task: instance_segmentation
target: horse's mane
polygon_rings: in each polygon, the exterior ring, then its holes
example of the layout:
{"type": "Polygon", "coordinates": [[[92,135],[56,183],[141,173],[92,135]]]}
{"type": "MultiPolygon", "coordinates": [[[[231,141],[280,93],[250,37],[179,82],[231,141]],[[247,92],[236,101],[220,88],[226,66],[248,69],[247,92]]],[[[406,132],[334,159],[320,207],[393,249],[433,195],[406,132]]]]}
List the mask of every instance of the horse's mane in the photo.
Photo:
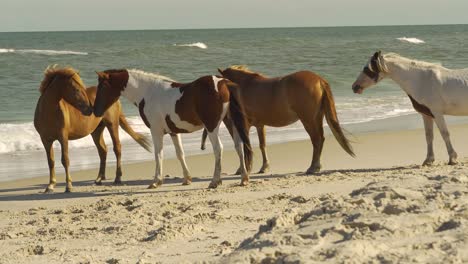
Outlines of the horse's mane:
{"type": "Polygon", "coordinates": [[[408,58],[400,55],[396,53],[388,53],[384,55],[384,59],[396,60],[412,66],[413,67],[422,69],[433,68],[438,68],[443,67],[441,63],[434,63],[418,60],[408,58]]]}
{"type": "Polygon", "coordinates": [[[143,78],[148,79],[156,79],[168,82],[177,82],[171,78],[159,74],[147,72],[140,70],[136,69],[132,69],[128,71],[130,71],[133,73],[138,75],[143,78]]]}
{"type": "Polygon", "coordinates": [[[39,90],[42,95],[57,75],[58,76],[70,77],[72,76],[79,73],[78,71],[71,67],[65,67],[61,68],[56,65],[50,65],[45,69],[44,74],[44,78],[41,83],[39,90]]]}
{"type": "Polygon", "coordinates": [[[263,76],[263,75],[257,72],[255,72],[249,69],[247,65],[232,65],[227,69],[230,69],[242,71],[246,73],[252,74],[256,74],[262,76],[263,76]]]}

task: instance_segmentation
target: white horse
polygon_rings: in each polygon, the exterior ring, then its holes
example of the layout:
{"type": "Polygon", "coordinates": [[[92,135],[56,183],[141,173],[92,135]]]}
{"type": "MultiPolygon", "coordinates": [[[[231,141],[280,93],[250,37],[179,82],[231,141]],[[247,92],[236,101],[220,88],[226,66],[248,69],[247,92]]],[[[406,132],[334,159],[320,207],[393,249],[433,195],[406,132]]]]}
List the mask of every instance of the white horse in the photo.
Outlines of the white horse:
{"type": "Polygon", "coordinates": [[[430,165],[434,162],[433,139],[433,122],[435,121],[446,145],[449,157],[449,165],[457,164],[457,154],[451,143],[449,133],[444,117],[444,115],[464,116],[468,115],[468,69],[448,69],[438,64],[430,63],[406,58],[394,53],[390,53],[382,55],[380,51],[372,56],[355,82],[352,87],[354,92],[360,94],[367,88],[376,84],[384,78],[389,78],[396,82],[409,96],[414,108],[423,116],[427,145],[427,155],[423,165],[430,165]]]}
{"type": "Polygon", "coordinates": [[[139,107],[140,115],[145,123],[151,130],[155,152],[156,168],[154,180],[147,188],[155,188],[162,184],[163,135],[170,134],[176,150],[176,154],[183,168],[184,178],[183,185],[191,184],[191,176],[185,161],[184,153],[179,133],[190,133],[204,128],[208,130],[210,140],[213,147],[215,158],[215,168],[214,175],[209,187],[214,188],[221,184],[221,163],[223,147],[218,134],[220,124],[228,114],[234,125],[234,142],[241,163],[242,173],[241,185],[246,185],[249,179],[248,172],[251,168],[252,152],[242,105],[230,92],[238,87],[228,80],[214,76],[205,76],[187,84],[180,84],[166,77],[141,71],[125,69],[121,70],[110,70],[98,73],[99,81],[94,110],[95,116],[101,116],[106,109],[122,95],[139,107]]]}

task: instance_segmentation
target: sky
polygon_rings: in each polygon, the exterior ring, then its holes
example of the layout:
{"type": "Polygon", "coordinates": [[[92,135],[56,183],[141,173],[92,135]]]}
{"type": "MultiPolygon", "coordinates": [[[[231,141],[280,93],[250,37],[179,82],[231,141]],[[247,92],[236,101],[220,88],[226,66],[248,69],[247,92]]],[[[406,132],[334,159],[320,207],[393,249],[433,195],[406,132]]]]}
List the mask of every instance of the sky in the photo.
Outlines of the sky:
{"type": "Polygon", "coordinates": [[[120,0],[0,0],[0,32],[21,31],[119,30],[146,29],[181,29],[204,28],[305,27],[340,26],[401,25],[454,24],[468,24],[468,0],[328,0],[324,1],[306,0],[120,0]]]}

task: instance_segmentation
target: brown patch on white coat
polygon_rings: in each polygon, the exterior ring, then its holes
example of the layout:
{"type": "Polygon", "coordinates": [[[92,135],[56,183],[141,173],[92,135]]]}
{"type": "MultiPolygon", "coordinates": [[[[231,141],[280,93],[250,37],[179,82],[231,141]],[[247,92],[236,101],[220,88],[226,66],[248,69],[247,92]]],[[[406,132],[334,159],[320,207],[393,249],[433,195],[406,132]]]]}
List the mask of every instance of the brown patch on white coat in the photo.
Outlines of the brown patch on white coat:
{"type": "Polygon", "coordinates": [[[98,93],[95,105],[95,114],[98,115],[105,110],[105,106],[115,101],[122,95],[126,96],[129,100],[139,105],[140,115],[150,129],[152,134],[156,157],[156,170],[154,182],[148,188],[154,188],[162,184],[162,135],[169,133],[176,148],[176,152],[184,171],[184,184],[190,184],[191,177],[186,165],[179,134],[193,132],[205,127],[209,132],[216,158],[215,171],[210,187],[217,187],[221,182],[221,158],[222,146],[218,135],[220,123],[228,113],[228,105],[230,115],[234,122],[238,136],[235,140],[236,148],[245,169],[243,173],[242,184],[247,184],[248,180],[247,168],[250,168],[251,152],[241,105],[230,94],[229,81],[212,76],[205,76],[185,85],[163,79],[156,75],[134,70],[112,70],[99,73],[98,93]]]}

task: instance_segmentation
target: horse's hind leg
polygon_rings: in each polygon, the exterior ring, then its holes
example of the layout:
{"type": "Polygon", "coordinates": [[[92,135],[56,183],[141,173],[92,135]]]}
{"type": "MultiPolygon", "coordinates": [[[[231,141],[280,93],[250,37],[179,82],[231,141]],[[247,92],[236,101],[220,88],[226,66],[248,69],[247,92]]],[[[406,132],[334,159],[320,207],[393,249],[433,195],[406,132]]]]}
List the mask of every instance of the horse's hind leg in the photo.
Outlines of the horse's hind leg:
{"type": "Polygon", "coordinates": [[[321,168],[321,162],[320,162],[324,141],[325,140],[323,126],[323,114],[319,114],[314,118],[300,118],[301,121],[310,137],[313,147],[313,154],[312,161],[310,166],[305,173],[310,174],[319,172],[321,168]]]}
{"type": "Polygon", "coordinates": [[[66,187],[65,192],[71,192],[72,190],[72,180],[71,176],[69,172],[69,165],[68,146],[68,139],[69,138],[65,137],[61,139],[59,139],[59,141],[61,145],[62,153],[61,161],[63,166],[65,170],[66,180],[66,187]]]}
{"type": "Polygon", "coordinates": [[[54,166],[55,166],[54,154],[53,145],[53,141],[46,140],[42,138],[41,139],[47,155],[48,164],[49,168],[49,174],[50,178],[49,180],[49,184],[45,190],[45,193],[48,193],[53,192],[54,188],[56,184],[56,179],[54,166]]]}
{"type": "Polygon", "coordinates": [[[221,175],[221,162],[222,158],[223,146],[219,137],[219,124],[212,132],[208,132],[208,136],[212,145],[215,157],[215,166],[213,178],[210,184],[209,183],[209,188],[216,188],[220,185],[222,184],[221,175]]]}
{"type": "Polygon", "coordinates": [[[185,160],[185,156],[182,144],[180,135],[178,134],[171,134],[171,138],[173,142],[176,152],[177,157],[183,169],[184,178],[183,183],[183,185],[190,185],[192,181],[192,177],[191,176],[185,160]]]}
{"type": "Polygon", "coordinates": [[[100,159],[100,166],[98,175],[95,181],[95,184],[100,185],[102,184],[102,181],[106,179],[105,173],[106,169],[107,147],[104,141],[103,136],[103,132],[105,127],[103,123],[101,123],[91,134],[95,145],[96,145],[100,159]]]}
{"type": "Polygon", "coordinates": [[[122,183],[121,179],[122,175],[121,162],[121,145],[119,137],[119,129],[118,131],[119,123],[117,122],[107,125],[108,130],[110,134],[113,144],[113,148],[116,158],[116,176],[114,182],[114,184],[120,184],[122,183]]]}
{"type": "Polygon", "coordinates": [[[422,114],[425,130],[425,134],[427,145],[427,155],[422,165],[424,166],[428,166],[432,165],[435,159],[434,157],[433,144],[433,137],[434,139],[433,130],[433,125],[434,121],[432,117],[422,114]]]}
{"type": "Polygon", "coordinates": [[[449,157],[449,165],[454,165],[458,163],[457,160],[457,156],[458,156],[451,143],[450,139],[450,135],[445,122],[443,115],[434,115],[434,119],[438,127],[442,137],[445,142],[449,157]]]}
{"type": "Polygon", "coordinates": [[[266,151],[266,135],[265,128],[262,124],[262,126],[258,126],[256,127],[259,140],[259,145],[262,155],[263,160],[263,164],[259,172],[257,173],[265,173],[269,171],[269,162],[266,151]]]}

